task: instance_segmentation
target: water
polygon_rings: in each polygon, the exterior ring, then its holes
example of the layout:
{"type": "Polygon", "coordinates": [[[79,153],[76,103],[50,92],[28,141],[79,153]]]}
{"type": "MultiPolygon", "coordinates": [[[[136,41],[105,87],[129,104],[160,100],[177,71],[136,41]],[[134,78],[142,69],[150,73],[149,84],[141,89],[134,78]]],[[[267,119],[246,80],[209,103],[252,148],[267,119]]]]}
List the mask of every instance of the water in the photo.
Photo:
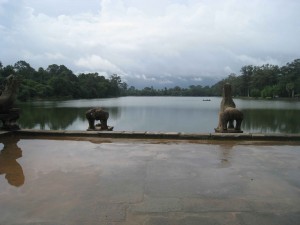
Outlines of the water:
{"type": "MultiPolygon", "coordinates": [[[[114,130],[119,131],[147,131],[176,132],[213,132],[218,123],[218,114],[220,106],[221,98],[217,97],[210,98],[210,101],[202,101],[208,98],[196,97],[123,97],[119,98],[82,100],[54,101],[37,101],[19,104],[22,109],[21,117],[19,123],[22,128],[69,130],[87,130],[88,123],[85,117],[85,112],[92,107],[102,107],[111,114],[108,123],[109,126],[114,126],[114,130]]],[[[237,107],[243,111],[245,119],[242,124],[242,128],[244,132],[261,132],[284,133],[300,133],[299,115],[300,111],[300,102],[272,100],[250,100],[234,99],[237,107]]]]}

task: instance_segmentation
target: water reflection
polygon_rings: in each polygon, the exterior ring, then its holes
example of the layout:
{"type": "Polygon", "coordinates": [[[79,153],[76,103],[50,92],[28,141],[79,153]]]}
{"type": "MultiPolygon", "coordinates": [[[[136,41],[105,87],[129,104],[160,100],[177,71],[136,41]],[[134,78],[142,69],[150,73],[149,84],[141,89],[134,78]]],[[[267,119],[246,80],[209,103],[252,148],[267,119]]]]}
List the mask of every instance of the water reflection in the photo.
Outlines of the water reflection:
{"type": "Polygon", "coordinates": [[[25,180],[25,177],[21,165],[16,161],[17,159],[22,157],[22,150],[18,147],[17,142],[18,144],[19,139],[11,138],[7,137],[9,138],[4,138],[0,141],[2,142],[4,146],[1,152],[0,153],[0,175],[5,175],[5,177],[7,181],[10,185],[18,187],[23,185],[25,180]]]}
{"type": "MultiPolygon", "coordinates": [[[[19,123],[22,128],[37,129],[66,130],[86,130],[88,126],[88,122],[85,117],[85,112],[92,107],[102,107],[111,114],[108,123],[110,126],[114,126],[114,130],[119,131],[125,130],[130,131],[195,132],[214,132],[214,128],[218,122],[218,115],[221,98],[211,98],[211,101],[205,102],[199,97],[121,97],[123,98],[107,99],[79,100],[63,101],[43,101],[24,103],[20,104],[22,112],[19,123]]],[[[247,132],[300,133],[300,124],[297,118],[300,113],[300,102],[276,101],[252,100],[236,99],[236,103],[244,114],[245,119],[242,124],[242,131],[247,132]]]]}
{"type": "Polygon", "coordinates": [[[255,132],[264,132],[295,133],[300,133],[300,125],[299,120],[300,110],[292,109],[281,109],[277,110],[271,109],[244,109],[243,111],[244,115],[244,119],[242,124],[242,128],[244,131],[255,132]]]}
{"type": "Polygon", "coordinates": [[[233,147],[236,145],[233,143],[225,143],[219,146],[220,152],[220,167],[222,168],[226,168],[231,166],[232,153],[233,147]]]}
{"type": "MultiPolygon", "coordinates": [[[[88,122],[85,116],[85,112],[90,108],[60,107],[44,107],[40,105],[39,107],[29,104],[22,104],[22,113],[20,117],[19,121],[18,121],[22,128],[32,129],[53,130],[65,130],[75,126],[75,129],[86,129],[88,128],[88,122]],[[77,128],[76,123],[77,124],[81,125],[77,128]]],[[[116,107],[106,108],[104,109],[110,113],[110,119],[117,120],[120,115],[120,108],[116,107]]]]}

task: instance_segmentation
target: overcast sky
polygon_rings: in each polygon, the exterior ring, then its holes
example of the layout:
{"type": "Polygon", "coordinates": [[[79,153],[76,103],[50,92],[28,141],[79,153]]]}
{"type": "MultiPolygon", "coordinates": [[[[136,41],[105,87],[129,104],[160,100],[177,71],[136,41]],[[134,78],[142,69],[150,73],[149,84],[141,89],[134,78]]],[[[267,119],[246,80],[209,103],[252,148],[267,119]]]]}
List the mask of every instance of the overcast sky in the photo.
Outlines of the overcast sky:
{"type": "Polygon", "coordinates": [[[97,72],[104,75],[119,74],[129,85],[146,86],[167,86],[201,84],[213,79],[218,80],[225,77],[231,73],[239,74],[241,66],[248,65],[260,65],[268,63],[282,66],[300,57],[300,0],[142,0],[0,0],[0,60],[3,65],[11,65],[20,60],[24,60],[37,70],[40,66],[45,69],[52,64],[65,65],[76,74],[83,72],[97,72]]]}

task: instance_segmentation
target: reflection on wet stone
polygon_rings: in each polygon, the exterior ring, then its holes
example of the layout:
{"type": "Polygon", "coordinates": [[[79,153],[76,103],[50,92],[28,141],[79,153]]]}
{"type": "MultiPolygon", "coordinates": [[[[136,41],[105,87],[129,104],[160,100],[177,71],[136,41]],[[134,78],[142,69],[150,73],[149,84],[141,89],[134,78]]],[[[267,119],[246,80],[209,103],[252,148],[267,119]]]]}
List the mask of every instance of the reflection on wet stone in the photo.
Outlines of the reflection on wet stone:
{"type": "Polygon", "coordinates": [[[224,144],[220,145],[220,167],[224,168],[229,167],[230,167],[231,163],[231,152],[234,146],[233,144],[227,143],[229,144],[224,144]]]}
{"type": "MultiPolygon", "coordinates": [[[[260,145],[244,144],[229,141],[212,144],[181,142],[164,143],[137,141],[132,142],[120,141],[109,143],[84,141],[29,139],[12,139],[4,137],[3,141],[4,145],[0,157],[1,173],[5,176],[8,172],[8,167],[22,169],[18,173],[23,174],[22,168],[15,160],[23,154],[22,165],[26,174],[26,183],[18,188],[10,187],[5,179],[0,180],[0,197],[0,224],[63,224],[76,225],[87,224],[91,225],[106,224],[114,225],[167,224],[274,224],[278,221],[282,224],[297,224],[300,210],[299,189],[299,146],[260,145]],[[5,165],[9,162],[10,166],[5,165]]],[[[16,186],[23,182],[12,182],[16,186]]]]}
{"type": "Polygon", "coordinates": [[[1,142],[2,142],[4,146],[1,152],[0,153],[0,175],[4,175],[7,181],[10,185],[18,187],[23,185],[25,180],[25,177],[21,165],[16,161],[17,159],[22,157],[22,151],[17,145],[17,144],[19,140],[17,140],[13,138],[5,138],[0,141],[1,142]]]}

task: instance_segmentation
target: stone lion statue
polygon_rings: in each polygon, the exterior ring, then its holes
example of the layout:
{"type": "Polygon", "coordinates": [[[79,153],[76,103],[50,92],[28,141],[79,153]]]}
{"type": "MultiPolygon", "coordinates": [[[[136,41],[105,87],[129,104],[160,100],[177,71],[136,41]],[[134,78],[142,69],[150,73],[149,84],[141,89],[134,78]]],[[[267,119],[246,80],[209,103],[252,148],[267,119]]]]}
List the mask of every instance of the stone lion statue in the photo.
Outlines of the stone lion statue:
{"type": "Polygon", "coordinates": [[[18,108],[14,108],[14,103],[16,99],[19,86],[20,82],[15,75],[10,75],[6,78],[6,82],[4,90],[1,91],[0,100],[0,120],[2,121],[2,125],[1,129],[6,130],[16,130],[20,129],[19,126],[16,122],[19,117],[20,111],[18,108]]]}
{"type": "Polygon", "coordinates": [[[98,129],[100,128],[100,130],[112,130],[112,127],[110,127],[107,125],[107,121],[109,117],[109,113],[105,111],[101,108],[91,108],[93,109],[89,109],[86,113],[86,118],[88,119],[89,125],[88,130],[97,130],[96,127],[100,127],[98,129]],[[95,126],[95,122],[96,120],[100,120],[100,124],[96,124],[95,126]]]}
{"type": "Polygon", "coordinates": [[[240,131],[241,129],[241,124],[243,120],[243,113],[239,110],[235,108],[229,107],[227,107],[224,111],[219,113],[219,118],[220,124],[218,128],[222,133],[222,131],[226,131],[229,129],[227,128],[233,129],[237,131],[240,131]],[[235,122],[235,128],[234,125],[234,120],[235,122]]]}
{"type": "Polygon", "coordinates": [[[12,107],[13,108],[15,100],[16,99],[19,86],[20,82],[15,75],[9,75],[6,79],[6,83],[4,89],[5,90],[2,90],[0,97],[0,113],[4,113],[9,111],[12,107]]]}
{"type": "Polygon", "coordinates": [[[241,124],[243,120],[243,113],[239,110],[237,109],[235,104],[232,98],[232,92],[231,85],[227,83],[223,85],[223,97],[220,105],[219,120],[218,126],[219,127],[215,128],[215,132],[226,133],[231,133],[229,132],[236,133],[241,133],[241,124]],[[235,122],[235,127],[234,124],[234,120],[235,122]]]}

